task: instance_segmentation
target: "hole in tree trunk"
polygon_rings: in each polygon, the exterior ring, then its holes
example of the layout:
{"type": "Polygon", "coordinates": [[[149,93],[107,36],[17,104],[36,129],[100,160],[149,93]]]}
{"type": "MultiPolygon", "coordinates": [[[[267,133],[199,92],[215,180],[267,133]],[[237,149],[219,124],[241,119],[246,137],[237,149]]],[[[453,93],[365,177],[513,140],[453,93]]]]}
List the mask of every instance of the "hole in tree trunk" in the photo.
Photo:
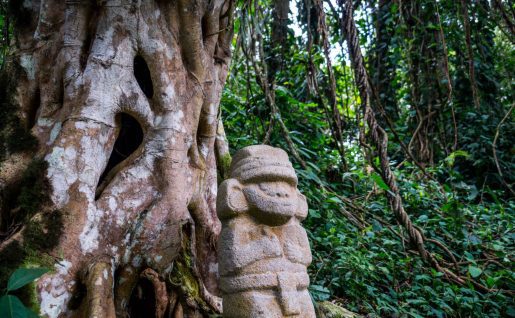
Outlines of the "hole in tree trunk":
{"type": "Polygon", "coordinates": [[[37,113],[40,107],[41,101],[40,90],[39,88],[35,91],[33,100],[31,102],[30,107],[27,111],[27,121],[26,119],[27,130],[29,130],[35,125],[36,121],[37,113]]]}
{"type": "Polygon", "coordinates": [[[100,15],[98,1],[92,1],[87,4],[89,6],[87,10],[86,17],[88,24],[86,30],[86,37],[84,41],[79,61],[82,72],[85,70],[90,53],[93,42],[96,35],[96,30],[98,23],[98,18],[100,15]]]}
{"type": "Polygon", "coordinates": [[[85,285],[83,284],[81,280],[77,280],[77,284],[71,298],[68,303],[68,309],[73,310],[78,310],[81,306],[87,294],[87,289],[85,285]]]}
{"type": "Polygon", "coordinates": [[[142,277],[138,282],[132,292],[129,303],[128,308],[129,313],[129,317],[133,318],[148,317],[154,317],[156,312],[156,297],[154,287],[152,283],[148,280],[142,277]]]}
{"type": "Polygon", "coordinates": [[[201,24],[202,36],[205,41],[208,36],[210,34],[207,34],[208,30],[207,22],[207,18],[205,15],[203,18],[202,16],[201,24]]]}
{"type": "Polygon", "coordinates": [[[87,64],[87,60],[88,60],[94,35],[92,33],[88,32],[88,33],[84,42],[84,43],[80,57],[80,67],[82,71],[84,71],[87,64]]]}
{"type": "Polygon", "coordinates": [[[130,115],[125,113],[119,113],[116,120],[119,125],[120,129],[108,162],[104,171],[100,177],[96,191],[96,199],[98,199],[103,190],[114,176],[118,170],[117,166],[127,159],[130,155],[136,151],[143,141],[143,131],[138,121],[130,115]]]}
{"type": "Polygon", "coordinates": [[[139,85],[144,94],[150,99],[153,97],[153,86],[149,68],[143,57],[137,55],[134,59],[134,74],[139,85]]]}

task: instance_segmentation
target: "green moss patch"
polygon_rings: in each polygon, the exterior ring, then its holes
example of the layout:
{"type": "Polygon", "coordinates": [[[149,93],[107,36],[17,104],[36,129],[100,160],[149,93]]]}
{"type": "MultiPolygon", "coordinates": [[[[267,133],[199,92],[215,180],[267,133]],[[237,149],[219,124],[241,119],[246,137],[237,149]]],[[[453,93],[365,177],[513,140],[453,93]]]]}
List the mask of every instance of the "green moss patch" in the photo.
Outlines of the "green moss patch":
{"type": "Polygon", "coordinates": [[[222,177],[225,179],[229,177],[229,172],[232,159],[231,155],[228,153],[227,153],[220,158],[221,172],[222,170],[224,175],[222,177]]]}
{"type": "Polygon", "coordinates": [[[182,244],[182,248],[181,252],[174,262],[174,267],[169,277],[169,281],[173,288],[179,290],[183,298],[187,300],[187,304],[192,302],[198,304],[206,314],[213,314],[213,313],[209,305],[202,299],[200,291],[200,286],[196,276],[194,273],[194,265],[191,252],[189,246],[190,246],[189,241],[191,238],[183,228],[182,244]]]}
{"type": "Polygon", "coordinates": [[[328,301],[323,301],[316,304],[317,312],[317,317],[322,318],[359,318],[364,316],[359,315],[348,310],[336,304],[332,303],[328,301]]]}

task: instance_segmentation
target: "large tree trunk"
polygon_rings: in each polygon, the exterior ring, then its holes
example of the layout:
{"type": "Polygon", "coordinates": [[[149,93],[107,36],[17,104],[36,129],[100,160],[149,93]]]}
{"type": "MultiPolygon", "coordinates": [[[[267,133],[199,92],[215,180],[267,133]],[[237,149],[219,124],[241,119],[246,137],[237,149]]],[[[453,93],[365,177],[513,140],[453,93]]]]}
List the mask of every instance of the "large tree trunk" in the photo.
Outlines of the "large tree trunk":
{"type": "MultiPolygon", "coordinates": [[[[232,1],[217,0],[141,1],[122,0],[102,1],[43,0],[39,1],[13,1],[11,10],[17,10],[14,28],[16,50],[12,56],[9,78],[17,78],[11,101],[16,106],[15,113],[38,140],[38,146],[15,152],[13,147],[3,150],[8,156],[0,171],[3,191],[1,231],[8,232],[0,246],[0,258],[8,259],[10,267],[25,263],[55,263],[55,270],[38,281],[37,290],[42,316],[57,317],[164,317],[196,317],[219,311],[221,306],[217,293],[217,262],[214,248],[220,229],[215,209],[217,182],[215,147],[218,107],[230,57],[232,1]],[[27,196],[39,206],[32,208],[23,201],[27,196]],[[27,182],[41,186],[30,191],[27,182]]],[[[3,136],[9,136],[15,124],[11,123],[6,132],[3,136]]]]}

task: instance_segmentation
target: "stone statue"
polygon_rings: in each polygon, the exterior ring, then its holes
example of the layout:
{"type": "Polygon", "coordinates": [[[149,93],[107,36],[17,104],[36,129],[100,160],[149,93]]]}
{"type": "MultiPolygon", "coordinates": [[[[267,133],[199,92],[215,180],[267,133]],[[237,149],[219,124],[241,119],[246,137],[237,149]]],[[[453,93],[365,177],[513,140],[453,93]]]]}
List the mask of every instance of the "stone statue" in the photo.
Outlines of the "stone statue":
{"type": "Polygon", "coordinates": [[[311,298],[307,290],[309,279],[306,269],[312,259],[307,235],[300,223],[307,215],[308,210],[305,197],[297,189],[297,177],[287,155],[283,150],[264,145],[245,147],[236,153],[231,164],[230,179],[224,181],[219,188],[217,202],[217,213],[223,225],[218,247],[220,283],[223,301],[223,314],[224,318],[291,317],[315,318],[315,314],[311,298]]]}

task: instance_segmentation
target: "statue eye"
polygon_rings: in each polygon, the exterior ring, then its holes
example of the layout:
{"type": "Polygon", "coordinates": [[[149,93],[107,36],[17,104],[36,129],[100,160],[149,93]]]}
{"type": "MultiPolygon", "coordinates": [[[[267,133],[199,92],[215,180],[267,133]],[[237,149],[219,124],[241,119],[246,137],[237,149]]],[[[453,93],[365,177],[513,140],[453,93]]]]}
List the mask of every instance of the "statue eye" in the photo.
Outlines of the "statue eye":
{"type": "Polygon", "coordinates": [[[259,189],[263,191],[267,191],[268,189],[269,188],[262,183],[259,183],[258,188],[259,186],[259,189]]]}

